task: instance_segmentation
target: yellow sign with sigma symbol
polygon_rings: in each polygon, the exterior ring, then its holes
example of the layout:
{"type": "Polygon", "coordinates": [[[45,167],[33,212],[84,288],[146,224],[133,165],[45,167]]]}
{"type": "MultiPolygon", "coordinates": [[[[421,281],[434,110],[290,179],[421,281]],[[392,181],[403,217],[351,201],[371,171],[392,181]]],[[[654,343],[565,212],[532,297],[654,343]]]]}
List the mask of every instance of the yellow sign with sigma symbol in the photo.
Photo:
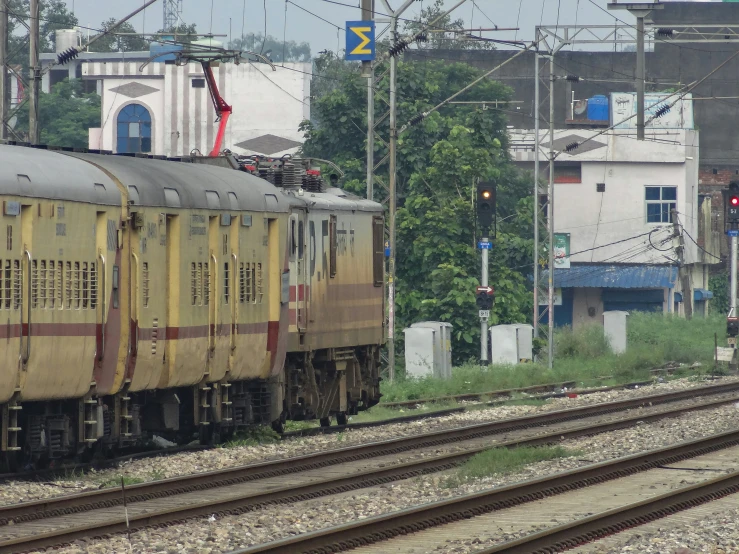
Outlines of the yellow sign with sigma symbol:
{"type": "Polygon", "coordinates": [[[349,21],[346,25],[346,38],[345,59],[359,61],[371,61],[375,59],[375,26],[374,21],[349,21]]]}

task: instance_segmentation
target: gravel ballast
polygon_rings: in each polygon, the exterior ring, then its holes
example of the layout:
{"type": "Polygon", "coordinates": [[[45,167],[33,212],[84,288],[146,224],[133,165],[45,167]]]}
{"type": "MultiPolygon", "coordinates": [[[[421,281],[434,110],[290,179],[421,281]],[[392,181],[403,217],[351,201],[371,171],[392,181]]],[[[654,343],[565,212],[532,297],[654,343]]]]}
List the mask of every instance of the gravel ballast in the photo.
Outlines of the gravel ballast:
{"type": "Polygon", "coordinates": [[[120,464],[118,468],[73,475],[67,478],[40,483],[25,481],[9,481],[0,485],[0,505],[42,499],[115,485],[123,477],[134,482],[144,482],[221,469],[247,464],[281,459],[366,443],[408,436],[460,426],[512,418],[558,410],[656,394],[736,380],[736,378],[725,378],[707,382],[693,378],[683,378],[632,389],[611,391],[578,396],[577,398],[551,398],[541,405],[509,405],[467,411],[442,417],[347,431],[343,433],[290,439],[274,444],[214,449],[127,461],[120,464]]]}
{"type": "MultiPolygon", "coordinates": [[[[185,525],[177,525],[164,529],[153,529],[132,533],[130,545],[124,535],[107,540],[80,543],[73,547],[57,550],[66,553],[81,553],[134,552],[207,554],[231,550],[430,502],[562,471],[605,460],[737,428],[739,421],[739,405],[728,405],[720,408],[691,413],[675,418],[586,438],[563,441],[563,446],[582,453],[578,456],[534,464],[515,474],[493,477],[451,488],[446,474],[436,474],[339,495],[282,506],[274,506],[239,516],[216,517],[192,521],[185,525]]],[[[486,543],[471,538],[439,546],[438,553],[467,553],[481,548],[486,543]]]]}

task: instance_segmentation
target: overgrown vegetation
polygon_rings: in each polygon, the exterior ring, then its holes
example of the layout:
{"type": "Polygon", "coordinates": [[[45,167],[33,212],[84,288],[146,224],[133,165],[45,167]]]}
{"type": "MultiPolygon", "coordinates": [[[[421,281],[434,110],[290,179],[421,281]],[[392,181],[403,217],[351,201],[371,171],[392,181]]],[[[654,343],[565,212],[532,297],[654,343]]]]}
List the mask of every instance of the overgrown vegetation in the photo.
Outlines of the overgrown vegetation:
{"type": "Polygon", "coordinates": [[[628,350],[622,355],[613,354],[603,336],[602,326],[594,325],[573,331],[567,327],[555,333],[555,357],[553,370],[548,370],[546,362],[506,366],[497,365],[484,367],[469,362],[453,369],[452,378],[446,381],[432,378],[409,379],[402,376],[394,383],[382,382],[383,402],[434,397],[472,392],[482,392],[573,380],[585,385],[622,383],[650,378],[648,370],[672,362],[684,364],[687,369],[697,361],[703,366],[692,371],[709,372],[713,366],[714,333],[725,335],[725,320],[719,315],[703,319],[697,318],[690,321],[674,316],[633,312],[628,319],[628,350]]]}
{"type": "Polygon", "coordinates": [[[456,487],[463,483],[482,479],[496,475],[500,475],[512,473],[530,464],[555,459],[580,455],[580,453],[558,446],[546,447],[521,447],[509,449],[503,448],[493,448],[477,454],[466,462],[451,475],[447,477],[445,485],[451,488],[456,487]]]}
{"type": "Polygon", "coordinates": [[[273,444],[280,441],[280,435],[270,427],[264,426],[255,426],[247,429],[236,434],[233,439],[225,443],[222,447],[227,448],[249,446],[255,446],[267,444],[273,444]]]}

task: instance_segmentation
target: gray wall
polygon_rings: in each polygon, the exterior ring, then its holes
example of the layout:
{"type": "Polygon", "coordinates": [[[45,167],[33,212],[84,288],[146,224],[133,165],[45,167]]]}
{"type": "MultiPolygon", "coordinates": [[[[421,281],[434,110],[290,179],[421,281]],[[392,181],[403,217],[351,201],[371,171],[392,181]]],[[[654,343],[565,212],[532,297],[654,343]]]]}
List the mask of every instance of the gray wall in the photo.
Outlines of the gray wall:
{"type": "MultiPolygon", "coordinates": [[[[635,53],[606,51],[591,52],[571,51],[565,48],[555,56],[555,75],[576,75],[593,81],[575,82],[557,81],[555,85],[555,125],[560,128],[565,127],[564,120],[569,117],[571,95],[574,89],[576,98],[583,99],[598,94],[607,95],[612,92],[634,91],[635,53]],[[602,79],[623,79],[627,82],[597,82],[602,79]]],[[[665,41],[656,41],[654,51],[646,54],[647,81],[656,82],[647,86],[647,91],[657,91],[688,84],[703,77],[739,49],[739,43],[716,44],[696,43],[673,45],[665,41]]],[[[739,167],[739,99],[694,101],[695,124],[700,131],[700,152],[702,168],[719,167],[739,167]]],[[[513,89],[513,99],[523,101],[518,110],[512,106],[507,108],[511,125],[517,128],[531,129],[534,125],[534,55],[527,53],[514,60],[493,76],[513,89]]],[[[739,24],[739,3],[702,3],[678,2],[664,4],[664,10],[653,12],[654,23],[665,28],[670,24],[731,23],[739,24]]],[[[410,60],[443,59],[447,61],[461,61],[489,71],[519,51],[470,51],[456,50],[425,52],[421,50],[409,50],[405,57],[410,60]]],[[[693,95],[698,97],[717,96],[739,96],[739,55],[693,90],[693,95]]],[[[542,125],[546,125],[548,114],[548,102],[542,102],[542,125]]],[[[622,12],[619,16],[628,22],[633,20],[622,12]]],[[[546,99],[547,89],[542,86],[542,99],[546,99]]],[[[547,68],[542,67],[542,77],[548,77],[547,68]]],[[[541,65],[549,63],[542,59],[541,65]]]]}

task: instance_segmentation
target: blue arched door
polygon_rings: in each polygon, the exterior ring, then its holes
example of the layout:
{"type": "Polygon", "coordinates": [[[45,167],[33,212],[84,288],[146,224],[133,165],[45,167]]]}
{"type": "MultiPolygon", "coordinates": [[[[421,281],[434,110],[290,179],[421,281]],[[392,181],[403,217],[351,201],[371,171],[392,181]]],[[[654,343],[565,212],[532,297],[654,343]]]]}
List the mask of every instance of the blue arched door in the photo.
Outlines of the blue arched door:
{"type": "Polygon", "coordinates": [[[137,104],[129,104],[120,111],[117,121],[117,153],[146,153],[151,152],[151,116],[148,110],[141,105],[137,104]]]}

